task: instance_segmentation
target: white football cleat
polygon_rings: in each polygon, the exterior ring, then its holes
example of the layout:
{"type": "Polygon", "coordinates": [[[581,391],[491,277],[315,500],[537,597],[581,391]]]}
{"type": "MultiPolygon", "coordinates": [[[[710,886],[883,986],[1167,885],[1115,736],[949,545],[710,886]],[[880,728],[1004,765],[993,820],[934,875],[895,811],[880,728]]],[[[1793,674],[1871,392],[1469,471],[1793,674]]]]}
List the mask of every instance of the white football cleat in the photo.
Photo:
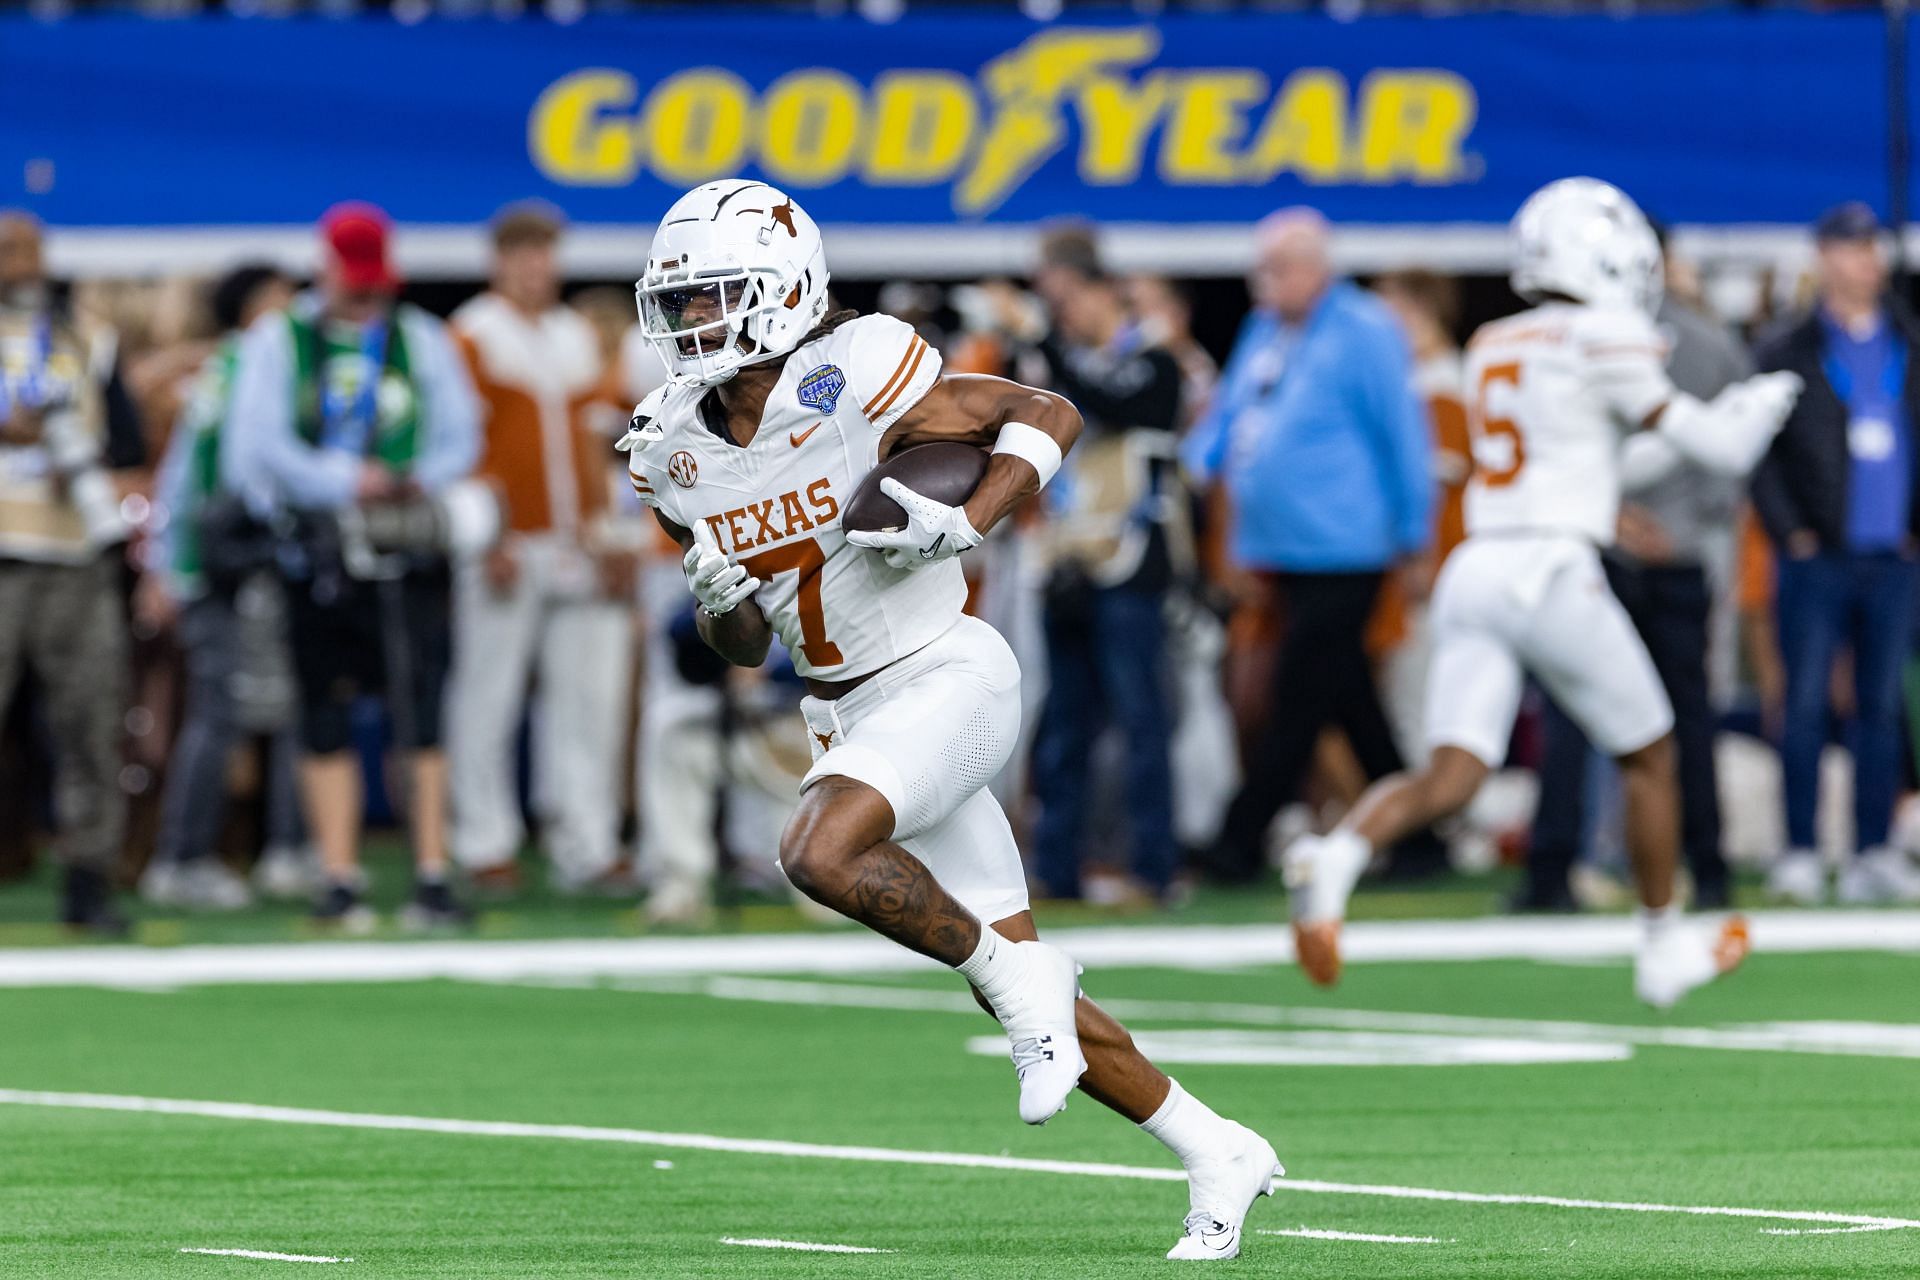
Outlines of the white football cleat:
{"type": "Polygon", "coordinates": [[[1823,902],[1827,893],[1826,874],[1820,856],[1812,850],[1790,849],[1781,855],[1770,870],[1766,884],[1767,894],[1804,906],[1817,906],[1823,902]]]}
{"type": "Polygon", "coordinates": [[[319,889],[321,881],[316,856],[307,848],[281,844],[268,847],[254,867],[251,876],[254,889],[260,896],[278,900],[307,900],[319,889]]]}
{"type": "Polygon", "coordinates": [[[1297,959],[1312,982],[1327,987],[1337,982],[1342,968],[1338,937],[1352,891],[1371,858],[1369,843],[1351,831],[1337,830],[1323,836],[1305,835],[1288,847],[1283,857],[1283,876],[1289,890],[1297,959]]]}
{"type": "Polygon", "coordinates": [[[1239,1256],[1244,1220],[1256,1197],[1273,1194],[1273,1182],[1286,1173],[1269,1142],[1239,1124],[1230,1124],[1238,1144],[1215,1159],[1197,1158],[1188,1171],[1191,1210],[1185,1219],[1183,1236],[1166,1255],[1169,1260],[1224,1260],[1239,1256]]]}
{"type": "Polygon", "coordinates": [[[1087,1065],[1077,1036],[1075,1003],[1078,997],[1080,968],[1064,951],[1037,940],[1012,943],[1024,960],[1026,975],[1018,987],[994,1002],[994,1011],[1010,1038],[1013,1060],[1020,1083],[1019,1113],[1024,1123],[1042,1125],[1063,1109],[1087,1065]]]}
{"type": "Polygon", "coordinates": [[[1752,949],[1747,922],[1742,916],[1732,916],[1713,932],[1675,922],[1654,938],[1643,941],[1635,961],[1635,993],[1641,1001],[1659,1009],[1669,1008],[1687,993],[1735,969],[1752,949]]]}
{"type": "Polygon", "coordinates": [[[245,881],[230,870],[215,855],[206,854],[181,862],[153,860],[139,880],[139,892],[144,899],[155,905],[218,912],[238,911],[251,906],[254,898],[245,881]]]}
{"type": "Polygon", "coordinates": [[[1902,849],[1884,846],[1862,852],[1852,858],[1839,874],[1836,898],[1841,903],[1847,905],[1911,904],[1920,901],[1920,873],[1902,849]]]}

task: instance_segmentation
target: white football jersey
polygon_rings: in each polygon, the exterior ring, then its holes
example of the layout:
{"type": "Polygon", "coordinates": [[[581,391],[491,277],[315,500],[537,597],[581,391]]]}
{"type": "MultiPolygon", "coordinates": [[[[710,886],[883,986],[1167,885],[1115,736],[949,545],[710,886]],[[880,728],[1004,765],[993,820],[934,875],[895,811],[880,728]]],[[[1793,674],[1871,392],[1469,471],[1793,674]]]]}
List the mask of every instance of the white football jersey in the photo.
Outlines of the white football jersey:
{"type": "Polygon", "coordinates": [[[1619,501],[1619,455],[1624,439],[1676,393],[1665,371],[1666,348],[1650,317],[1633,310],[1554,301],[1481,327],[1468,345],[1465,387],[1475,466],[1466,497],[1467,533],[1529,531],[1574,533],[1604,547],[1614,540],[1619,501]]]}
{"type": "Polygon", "coordinates": [[[861,480],[876,466],[883,433],[932,389],[942,370],[941,356],[908,325],[892,317],[871,314],[848,322],[788,355],[752,443],[740,448],[709,429],[698,409],[707,389],[669,383],[637,408],[628,468],[640,499],[683,528],[706,522],[722,550],[764,583],[754,596],[803,675],[838,680],[867,674],[919,650],[953,626],[962,615],[967,590],[957,557],[909,569],[891,569],[879,554],[845,542],[840,515],[861,480]]]}

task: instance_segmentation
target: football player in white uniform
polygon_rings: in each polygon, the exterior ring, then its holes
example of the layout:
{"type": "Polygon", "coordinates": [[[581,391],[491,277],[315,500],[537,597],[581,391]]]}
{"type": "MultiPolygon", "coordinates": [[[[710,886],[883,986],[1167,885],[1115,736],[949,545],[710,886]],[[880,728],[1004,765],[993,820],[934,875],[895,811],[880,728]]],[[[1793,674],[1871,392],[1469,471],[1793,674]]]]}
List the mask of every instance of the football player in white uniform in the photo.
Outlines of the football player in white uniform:
{"type": "Polygon", "coordinates": [[[1681,924],[1673,897],[1679,823],[1671,709],[1645,647],[1607,584],[1596,549],[1614,540],[1622,468],[1656,471],[1684,456],[1723,473],[1745,473],[1761,458],[1801,390],[1794,374],[1764,374],[1736,384],[1707,404],[1676,390],[1664,372],[1665,350],[1651,319],[1662,289],[1661,256],[1652,231],[1633,201],[1607,183],[1578,177],[1554,182],[1531,196],[1514,219],[1514,289],[1536,306],[1481,328],[1468,346],[1467,379],[1475,468],[1466,499],[1467,540],[1451,555],[1435,587],[1426,730],[1433,754],[1423,771],[1380,780],[1332,834],[1296,841],[1285,857],[1299,957],[1310,978],[1328,985],[1340,974],[1339,928],[1352,887],[1374,851],[1463,808],[1504,755],[1527,672],[1531,672],[1597,745],[1617,759],[1623,781],[1629,856],[1642,910],[1634,986],[1641,1000],[1662,1008],[1740,962],[1748,949],[1744,922],[1730,919],[1716,935],[1681,924]]]}
{"type": "Polygon", "coordinates": [[[1165,1142],[1189,1171],[1190,1212],[1170,1258],[1214,1259],[1237,1255],[1245,1212],[1283,1171],[1265,1139],[1216,1114],[1145,1060],[1120,1025],[1079,994],[1075,962],[1036,937],[1022,865],[1007,819],[986,787],[1016,746],[1020,672],[1005,640],[963,613],[966,588],[957,557],[1054,475],[1082,420],[1064,398],[994,377],[942,375],[940,356],[906,324],[883,315],[826,314],[828,274],[818,227],[789,197],[763,183],[733,179],[700,186],[676,202],[659,227],[637,290],[643,329],[668,363],[674,379],[638,406],[626,440],[633,486],[680,544],[703,638],[730,663],[759,666],[777,633],[810,690],[802,705],[815,759],[778,852],[785,874],[805,894],[897,942],[956,968],[1006,1028],[1019,1078],[1021,1119],[1043,1124],[1076,1086],[1165,1142]],[[859,481],[894,450],[931,441],[960,441],[993,450],[984,478],[963,506],[946,507],[887,478],[882,487],[908,514],[904,529],[842,533],[841,514],[859,481]]]}

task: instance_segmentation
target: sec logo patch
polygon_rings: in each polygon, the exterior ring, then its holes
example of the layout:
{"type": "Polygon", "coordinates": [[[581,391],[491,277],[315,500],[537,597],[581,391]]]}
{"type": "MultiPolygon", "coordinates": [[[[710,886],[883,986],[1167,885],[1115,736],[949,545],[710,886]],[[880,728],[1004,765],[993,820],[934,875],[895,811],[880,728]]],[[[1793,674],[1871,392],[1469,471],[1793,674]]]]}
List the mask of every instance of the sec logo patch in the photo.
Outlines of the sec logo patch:
{"type": "Polygon", "coordinates": [[[829,364],[817,367],[803,377],[797,388],[797,397],[803,405],[825,415],[832,415],[835,411],[838,399],[845,389],[846,383],[844,374],[837,366],[829,364]]]}
{"type": "Polygon", "coordinates": [[[690,488],[694,486],[698,477],[698,466],[694,455],[687,451],[683,450],[672,454],[667,468],[670,479],[679,487],[690,488]]]}

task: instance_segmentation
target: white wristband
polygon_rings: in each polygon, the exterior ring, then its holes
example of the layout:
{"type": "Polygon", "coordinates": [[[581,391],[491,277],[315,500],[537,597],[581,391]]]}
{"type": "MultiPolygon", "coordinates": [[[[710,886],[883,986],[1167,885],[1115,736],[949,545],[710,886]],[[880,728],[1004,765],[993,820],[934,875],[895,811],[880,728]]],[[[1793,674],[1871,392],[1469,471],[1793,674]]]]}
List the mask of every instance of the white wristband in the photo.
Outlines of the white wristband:
{"type": "Polygon", "coordinates": [[[1062,465],[1062,453],[1058,444],[1046,433],[1028,424],[1012,421],[1002,426],[992,453],[1013,455],[1027,461],[1038,474],[1040,487],[1044,489],[1062,465]]]}

